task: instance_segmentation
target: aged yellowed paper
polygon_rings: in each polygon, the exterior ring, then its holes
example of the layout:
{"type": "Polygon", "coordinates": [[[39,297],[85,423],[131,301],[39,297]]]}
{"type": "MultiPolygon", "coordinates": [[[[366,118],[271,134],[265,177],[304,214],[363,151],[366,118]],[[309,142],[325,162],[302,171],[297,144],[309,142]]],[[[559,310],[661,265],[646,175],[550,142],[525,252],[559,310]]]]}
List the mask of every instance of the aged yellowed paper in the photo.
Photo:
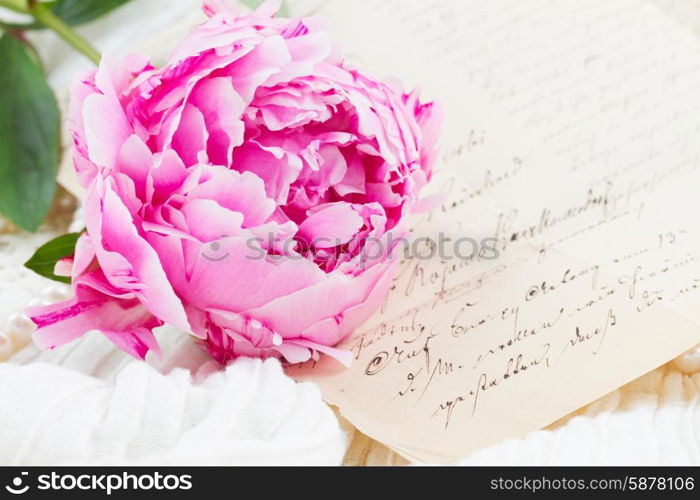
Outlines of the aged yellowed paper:
{"type": "Polygon", "coordinates": [[[555,1],[386,1],[323,2],[320,11],[332,20],[334,32],[359,63],[379,73],[400,75],[443,101],[447,112],[441,168],[432,186],[446,197],[440,209],[414,219],[413,244],[382,312],[341,346],[355,353],[354,367],[346,371],[329,359],[290,370],[296,377],[317,381],[326,396],[357,428],[416,462],[453,462],[477,449],[538,429],[671,359],[700,342],[700,168],[700,43],[690,31],[649,3],[626,0],[555,1]]]}

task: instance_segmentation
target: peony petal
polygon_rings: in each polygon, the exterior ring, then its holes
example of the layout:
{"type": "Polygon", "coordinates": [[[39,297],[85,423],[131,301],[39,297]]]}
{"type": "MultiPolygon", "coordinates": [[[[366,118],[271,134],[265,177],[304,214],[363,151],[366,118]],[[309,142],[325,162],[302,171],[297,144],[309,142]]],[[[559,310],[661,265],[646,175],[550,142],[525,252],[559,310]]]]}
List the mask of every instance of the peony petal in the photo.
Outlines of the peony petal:
{"type": "Polygon", "coordinates": [[[195,262],[190,280],[184,288],[178,291],[185,301],[203,310],[210,309],[238,312],[261,306],[278,297],[302,290],[323,281],[326,277],[325,273],[312,263],[304,259],[281,258],[277,261],[268,259],[255,250],[248,237],[229,237],[221,240],[217,259],[212,259],[207,246],[203,246],[201,253],[195,262]]]}
{"type": "Polygon", "coordinates": [[[87,97],[97,92],[94,82],[95,69],[82,75],[72,83],[70,89],[71,99],[68,119],[68,123],[74,142],[72,150],[73,161],[79,182],[83,188],[87,187],[97,173],[97,168],[88,158],[89,154],[87,148],[87,138],[85,132],[84,121],[83,116],[84,104],[87,97]]]}
{"type": "Polygon", "coordinates": [[[191,234],[197,238],[202,242],[215,242],[227,236],[233,236],[241,233],[244,220],[243,215],[239,212],[235,212],[223,207],[213,200],[195,199],[188,202],[182,207],[182,211],[185,216],[188,227],[191,228],[191,234]]]}
{"type": "Polygon", "coordinates": [[[239,12],[239,3],[235,0],[204,0],[203,2],[202,9],[205,14],[210,17],[220,13],[226,12],[234,14],[239,12]]]}
{"type": "Polygon", "coordinates": [[[279,36],[268,36],[254,50],[228,67],[226,73],[231,76],[234,87],[246,103],[250,103],[258,87],[262,85],[271,76],[279,72],[283,67],[292,61],[284,39],[279,36]]]}
{"type": "Polygon", "coordinates": [[[92,94],[87,96],[84,102],[82,115],[85,129],[86,146],[89,153],[89,159],[96,164],[105,167],[114,167],[119,151],[132,132],[119,102],[115,97],[99,94],[92,94]]]}
{"type": "Polygon", "coordinates": [[[444,193],[438,193],[428,196],[417,201],[414,205],[411,210],[411,214],[420,214],[429,212],[437,208],[446,201],[446,197],[444,193]]]}
{"type": "Polygon", "coordinates": [[[311,325],[300,332],[304,339],[329,345],[334,345],[341,341],[360,327],[381,307],[392,284],[395,273],[396,263],[390,263],[380,266],[374,271],[380,275],[379,280],[367,288],[369,294],[358,303],[343,310],[342,318],[339,322],[337,317],[329,317],[311,325]]]}
{"type": "Polygon", "coordinates": [[[286,361],[292,364],[297,364],[309,361],[312,357],[312,351],[307,347],[288,342],[285,342],[280,345],[273,348],[280,353],[284,357],[286,361]]]}
{"type": "Polygon", "coordinates": [[[117,287],[137,293],[143,302],[154,315],[175,327],[190,331],[189,326],[182,304],[168,281],[157,254],[137,232],[130,214],[109,185],[97,178],[88,192],[85,203],[87,228],[95,247],[96,256],[109,281],[117,287]]]}
{"type": "Polygon", "coordinates": [[[82,233],[77,241],[73,258],[73,264],[71,277],[73,281],[83,274],[92,266],[95,261],[95,253],[90,236],[86,233],[82,233]]]}
{"type": "Polygon", "coordinates": [[[73,258],[68,257],[57,260],[54,266],[53,274],[57,276],[66,277],[71,277],[73,266],[73,258]]]}
{"type": "Polygon", "coordinates": [[[153,352],[159,359],[162,354],[160,348],[152,331],[146,328],[136,328],[129,332],[106,330],[102,330],[103,334],[118,347],[125,352],[138,359],[145,360],[147,352],[153,352]]]}
{"type": "Polygon", "coordinates": [[[352,194],[366,194],[366,182],[365,167],[360,155],[355,155],[355,156],[346,169],[345,175],[342,180],[333,186],[334,190],[341,196],[346,196],[352,194]]]}
{"type": "Polygon", "coordinates": [[[276,155],[272,148],[266,148],[254,141],[250,141],[235,150],[235,168],[242,172],[246,171],[251,172],[263,180],[266,193],[268,197],[274,199],[280,206],[287,202],[291,184],[296,181],[302,168],[301,160],[297,157],[293,157],[286,154],[280,149],[281,154],[276,155]]]}
{"type": "Polygon", "coordinates": [[[127,176],[133,181],[136,195],[142,200],[146,201],[146,187],[149,171],[153,164],[153,155],[147,145],[135,134],[129,137],[120,148],[117,158],[117,170],[127,176]]]}
{"type": "Polygon", "coordinates": [[[351,351],[333,348],[326,345],[301,339],[297,339],[295,340],[289,340],[284,343],[287,345],[294,345],[304,347],[327,355],[335,359],[348,369],[352,366],[353,354],[351,351]]]}
{"type": "Polygon", "coordinates": [[[218,166],[201,166],[201,172],[209,178],[195,187],[187,193],[187,199],[206,199],[216,201],[220,205],[232,211],[242,213],[245,221],[244,227],[256,226],[265,223],[271,216],[275,210],[276,206],[275,202],[267,197],[263,181],[257,176],[250,172],[241,173],[218,166]]]}
{"type": "Polygon", "coordinates": [[[194,105],[187,103],[184,108],[178,127],[173,137],[172,146],[187,167],[199,163],[207,163],[207,149],[208,133],[206,127],[204,116],[200,110],[194,105]]]}
{"type": "Polygon", "coordinates": [[[195,87],[190,97],[189,102],[196,106],[201,112],[209,135],[206,149],[210,160],[214,164],[227,166],[231,165],[233,149],[243,143],[244,132],[245,128],[242,119],[245,103],[239,94],[235,91],[229,78],[218,77],[203,80],[195,87]]]}
{"type": "Polygon", "coordinates": [[[272,76],[267,80],[266,85],[271,86],[284,82],[292,81],[293,79],[314,74],[314,69],[316,65],[327,58],[331,52],[331,46],[329,34],[326,32],[318,32],[287,39],[286,44],[291,56],[292,62],[284,67],[280,72],[272,76]]]}
{"type": "Polygon", "coordinates": [[[341,202],[320,207],[311,214],[299,227],[299,236],[307,243],[316,248],[330,248],[342,245],[351,240],[364,224],[363,220],[351,204],[341,202]]]}
{"type": "Polygon", "coordinates": [[[38,330],[33,334],[33,338],[38,347],[44,349],[53,349],[77,339],[89,331],[98,330],[105,334],[120,347],[126,347],[127,352],[143,360],[147,351],[155,347],[155,340],[149,337],[151,329],[162,324],[136,300],[122,300],[113,298],[81,285],[76,288],[76,297],[67,301],[47,306],[29,308],[28,313],[33,322],[38,326],[38,330]],[[130,341],[133,337],[144,339],[140,344],[130,341]]]}
{"type": "MultiPolygon", "coordinates": [[[[324,320],[341,325],[343,312],[349,308],[365,302],[375,287],[392,267],[392,262],[386,262],[382,265],[373,267],[358,277],[352,277],[336,273],[327,275],[325,279],[312,286],[308,286],[297,291],[272,300],[259,307],[248,310],[246,314],[257,319],[272,330],[280,334],[286,339],[294,339],[302,336],[307,329],[324,320]],[[295,311],[294,315],[288,312],[295,311]]],[[[309,339],[332,346],[339,341],[342,329],[336,327],[325,331],[325,337],[309,339]]]]}
{"type": "Polygon", "coordinates": [[[185,165],[177,154],[171,150],[166,150],[157,161],[155,166],[149,172],[149,177],[147,181],[147,198],[151,203],[156,204],[162,203],[175,191],[182,185],[187,176],[187,171],[185,165]]]}
{"type": "Polygon", "coordinates": [[[82,336],[88,327],[99,328],[119,347],[140,358],[158,347],[150,329],[165,321],[205,339],[212,356],[224,363],[238,356],[284,357],[289,363],[318,358],[320,352],[348,362],[348,353],[328,347],[344,339],[379,307],[392,281],[395,260],[384,253],[368,261],[367,254],[386,248],[389,236],[401,231],[411,210],[428,208],[429,199],[419,202],[419,191],[429,181],[436,158],[441,110],[436,104],[420,102],[417,92],[406,93],[350,67],[329,40],[327,25],[315,17],[288,20],[273,18],[280,2],[267,2],[253,13],[238,15],[233,0],[203,0],[207,19],[180,44],[162,69],[153,68],[143,55],[119,59],[106,54],[97,71],[86,74],[73,88],[74,99],[69,121],[73,138],[73,160],[81,183],[88,188],[85,208],[88,233],[80,237],[74,256],[59,264],[57,271],[71,276],[77,299],[38,312],[38,340],[48,347],[82,336]]]}

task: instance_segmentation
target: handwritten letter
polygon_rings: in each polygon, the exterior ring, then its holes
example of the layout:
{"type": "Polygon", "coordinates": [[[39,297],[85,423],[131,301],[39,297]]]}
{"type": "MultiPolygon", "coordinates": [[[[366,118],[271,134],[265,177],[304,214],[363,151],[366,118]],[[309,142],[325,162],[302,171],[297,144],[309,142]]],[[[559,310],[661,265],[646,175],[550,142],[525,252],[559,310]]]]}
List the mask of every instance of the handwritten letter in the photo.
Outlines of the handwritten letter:
{"type": "Polygon", "coordinates": [[[700,40],[652,4],[630,0],[482,1],[384,1],[324,2],[321,11],[332,19],[336,35],[358,62],[381,74],[397,74],[411,82],[420,82],[428,94],[443,100],[447,113],[441,168],[431,187],[445,195],[443,206],[414,220],[413,241],[381,313],[340,346],[356,354],[351,370],[343,370],[330,358],[289,370],[297,377],[317,381],[326,396],[359,429],[416,462],[453,462],[480,448],[538,429],[677,356],[700,341],[700,40]]]}

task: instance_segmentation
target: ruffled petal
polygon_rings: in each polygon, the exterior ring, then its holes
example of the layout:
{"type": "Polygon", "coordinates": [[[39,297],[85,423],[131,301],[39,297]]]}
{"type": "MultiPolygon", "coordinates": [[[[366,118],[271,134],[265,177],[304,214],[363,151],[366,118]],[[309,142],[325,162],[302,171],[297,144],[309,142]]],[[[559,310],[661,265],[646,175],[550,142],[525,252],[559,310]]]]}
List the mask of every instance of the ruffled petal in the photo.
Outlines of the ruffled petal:
{"type": "Polygon", "coordinates": [[[96,257],[107,278],[115,287],[134,292],[148,309],[155,315],[173,326],[186,330],[190,329],[181,301],[176,295],[165,274],[157,254],[149,244],[138,234],[130,214],[108,183],[104,182],[97,178],[88,192],[85,203],[87,228],[95,248],[96,257]]]}
{"type": "Polygon", "coordinates": [[[363,219],[349,203],[337,203],[318,207],[304,221],[299,227],[299,236],[308,244],[316,248],[329,248],[343,245],[352,239],[364,224],[363,219]]]}
{"type": "Polygon", "coordinates": [[[268,198],[265,191],[265,186],[262,180],[255,174],[248,172],[241,173],[217,166],[208,166],[200,168],[206,179],[187,193],[187,199],[203,199],[214,200],[221,206],[244,215],[245,227],[261,225],[269,220],[276,207],[274,200],[268,198]]]}
{"type": "Polygon", "coordinates": [[[202,245],[186,287],[178,291],[185,301],[203,310],[212,308],[236,312],[243,311],[266,304],[278,297],[302,290],[325,280],[326,274],[312,263],[302,258],[279,258],[269,257],[248,237],[230,237],[221,240],[216,259],[211,258],[211,248],[207,245],[202,245]]]}
{"type": "Polygon", "coordinates": [[[213,164],[227,166],[231,164],[233,149],[243,143],[244,133],[245,128],[242,119],[245,104],[242,98],[234,89],[230,79],[218,77],[204,80],[195,87],[189,100],[202,114],[208,136],[206,148],[208,158],[213,164]]]}
{"type": "MultiPolygon", "coordinates": [[[[347,309],[365,302],[378,282],[384,277],[390,280],[393,267],[393,262],[387,262],[383,265],[374,267],[357,277],[351,277],[336,273],[327,275],[326,279],[270,301],[259,307],[246,310],[247,315],[258,320],[272,330],[280,334],[284,338],[295,338],[305,336],[304,332],[313,325],[325,320],[333,321],[339,326],[342,322],[344,313],[347,309]],[[294,310],[294,315],[288,312],[294,310]]],[[[336,327],[325,332],[326,345],[333,345],[340,340],[343,330],[336,327]]],[[[323,337],[310,339],[323,342],[323,337]]]]}
{"type": "Polygon", "coordinates": [[[162,325],[138,300],[116,299],[79,284],[76,288],[76,297],[67,301],[47,306],[30,308],[27,313],[39,329],[33,334],[34,341],[38,347],[45,349],[54,349],[70,342],[93,330],[98,330],[104,334],[118,346],[133,356],[144,360],[147,351],[158,348],[150,329],[162,325]]]}

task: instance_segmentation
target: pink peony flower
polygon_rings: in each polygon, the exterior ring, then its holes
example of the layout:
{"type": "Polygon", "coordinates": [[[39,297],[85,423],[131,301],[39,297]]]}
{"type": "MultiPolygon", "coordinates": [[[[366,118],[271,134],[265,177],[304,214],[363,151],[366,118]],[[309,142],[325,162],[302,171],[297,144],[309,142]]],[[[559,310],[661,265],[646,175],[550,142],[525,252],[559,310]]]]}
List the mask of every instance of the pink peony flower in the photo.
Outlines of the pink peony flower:
{"type": "Polygon", "coordinates": [[[38,328],[33,338],[41,348],[55,348],[97,329],[122,349],[139,358],[158,346],[151,330],[166,323],[190,332],[205,341],[211,354],[222,363],[239,356],[281,357],[294,363],[324,352],[348,361],[344,354],[332,348],[377,310],[391,284],[395,260],[390,237],[403,234],[406,218],[431,174],[441,116],[434,103],[421,103],[415,93],[405,94],[348,66],[331,44],[322,19],[274,19],[275,3],[270,1],[250,15],[236,15],[224,0],[204,2],[209,18],[182,42],[162,69],[155,68],[143,57],[133,56],[120,60],[105,55],[99,68],[73,85],[70,124],[74,140],[73,157],[80,181],[85,188],[86,232],[79,238],[73,258],[57,266],[57,271],[69,269],[75,298],[29,311],[38,328]]]}

